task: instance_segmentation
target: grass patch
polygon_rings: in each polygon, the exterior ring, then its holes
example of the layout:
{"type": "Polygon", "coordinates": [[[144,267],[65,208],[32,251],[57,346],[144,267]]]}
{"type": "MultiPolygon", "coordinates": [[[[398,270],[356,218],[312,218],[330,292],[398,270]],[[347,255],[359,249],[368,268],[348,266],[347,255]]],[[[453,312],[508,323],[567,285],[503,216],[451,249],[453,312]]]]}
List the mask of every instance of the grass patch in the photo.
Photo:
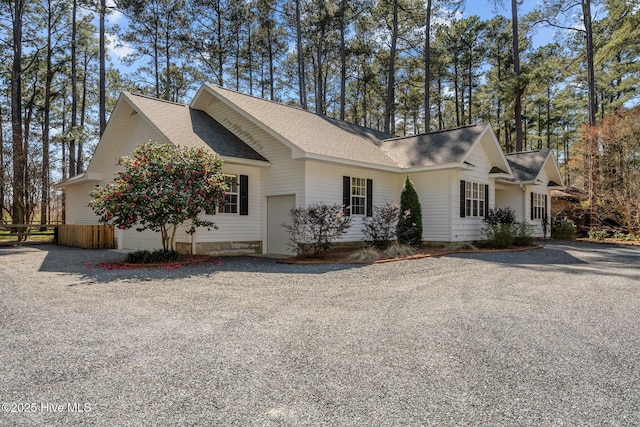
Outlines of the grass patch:
{"type": "Polygon", "coordinates": [[[395,242],[385,251],[388,256],[393,258],[411,256],[415,254],[415,250],[413,247],[395,242]]]}
{"type": "Polygon", "coordinates": [[[356,251],[349,255],[348,259],[354,261],[374,261],[379,258],[379,254],[377,250],[373,248],[369,247],[364,247],[356,251]]]}
{"type": "MultiPolygon", "coordinates": [[[[44,231],[40,231],[36,226],[28,231],[26,238],[26,242],[52,242],[54,238],[54,229],[48,229],[44,231]]],[[[0,243],[5,243],[18,242],[18,234],[12,234],[10,230],[0,229],[0,243]]],[[[21,241],[24,243],[24,240],[21,241]]]]}
{"type": "Polygon", "coordinates": [[[478,248],[472,244],[468,242],[453,242],[448,244],[443,248],[447,251],[473,250],[478,250],[478,248]]]}

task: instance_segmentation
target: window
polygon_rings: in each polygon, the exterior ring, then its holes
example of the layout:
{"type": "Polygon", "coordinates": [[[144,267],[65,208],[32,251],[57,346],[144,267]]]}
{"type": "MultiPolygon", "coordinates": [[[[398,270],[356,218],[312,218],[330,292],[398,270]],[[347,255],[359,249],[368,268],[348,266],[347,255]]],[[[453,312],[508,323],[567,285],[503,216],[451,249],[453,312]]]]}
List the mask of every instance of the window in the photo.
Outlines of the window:
{"type": "Polygon", "coordinates": [[[531,193],[531,220],[544,220],[546,213],[546,194],[535,193],[531,193]]]}
{"type": "Polygon", "coordinates": [[[466,181],[464,185],[464,216],[469,217],[485,217],[486,202],[487,185],[479,183],[466,181]]]}
{"type": "Polygon", "coordinates": [[[226,191],[222,201],[221,201],[213,212],[207,211],[204,213],[211,215],[218,213],[227,213],[243,215],[249,215],[248,193],[248,175],[222,175],[223,182],[227,184],[228,189],[226,191]]]}
{"type": "Polygon", "coordinates": [[[351,215],[362,215],[371,216],[373,209],[373,180],[364,178],[353,177],[347,176],[343,176],[343,198],[344,214],[348,216],[351,215]]]}
{"type": "Polygon", "coordinates": [[[362,178],[351,177],[351,213],[355,215],[364,215],[366,212],[366,179],[362,178]]]}
{"type": "Polygon", "coordinates": [[[223,182],[227,184],[228,188],[226,191],[223,202],[218,206],[218,213],[238,213],[238,208],[239,190],[238,179],[236,175],[224,175],[223,182]]]}

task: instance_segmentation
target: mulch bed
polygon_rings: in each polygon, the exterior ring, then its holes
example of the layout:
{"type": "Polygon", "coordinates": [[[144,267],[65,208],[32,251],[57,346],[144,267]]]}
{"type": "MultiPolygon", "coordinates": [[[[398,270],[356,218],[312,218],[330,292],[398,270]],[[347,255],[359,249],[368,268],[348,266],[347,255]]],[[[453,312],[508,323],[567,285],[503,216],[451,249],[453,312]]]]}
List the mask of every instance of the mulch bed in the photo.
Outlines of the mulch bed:
{"type": "Polygon", "coordinates": [[[350,260],[349,255],[358,250],[353,248],[337,248],[321,254],[315,257],[303,256],[295,256],[276,260],[278,263],[293,264],[376,264],[407,260],[421,259],[431,257],[435,257],[460,253],[481,253],[504,252],[516,252],[542,248],[543,247],[535,244],[530,246],[515,247],[504,249],[480,249],[472,250],[468,249],[454,250],[446,250],[441,247],[427,246],[417,249],[414,255],[402,257],[390,257],[383,251],[378,251],[379,259],[370,261],[364,260],[350,260]]]}

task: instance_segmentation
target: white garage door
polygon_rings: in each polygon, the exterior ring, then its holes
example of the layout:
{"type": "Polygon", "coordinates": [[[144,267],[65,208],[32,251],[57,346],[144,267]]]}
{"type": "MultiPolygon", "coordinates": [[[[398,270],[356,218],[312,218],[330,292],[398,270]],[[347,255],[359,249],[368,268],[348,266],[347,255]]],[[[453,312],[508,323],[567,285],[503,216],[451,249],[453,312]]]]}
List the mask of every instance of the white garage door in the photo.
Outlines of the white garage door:
{"type": "Polygon", "coordinates": [[[284,196],[271,196],[267,197],[267,252],[274,254],[292,254],[293,250],[289,245],[289,233],[287,229],[281,226],[281,224],[291,222],[289,214],[290,210],[295,207],[295,195],[286,195],[284,196]]]}

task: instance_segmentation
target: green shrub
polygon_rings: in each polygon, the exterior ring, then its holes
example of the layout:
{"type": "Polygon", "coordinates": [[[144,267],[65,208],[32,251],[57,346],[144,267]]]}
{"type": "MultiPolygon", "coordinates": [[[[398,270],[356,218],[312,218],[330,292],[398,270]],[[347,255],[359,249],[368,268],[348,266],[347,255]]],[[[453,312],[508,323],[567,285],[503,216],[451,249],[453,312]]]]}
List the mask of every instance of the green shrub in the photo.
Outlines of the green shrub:
{"type": "Polygon", "coordinates": [[[595,240],[597,241],[606,239],[608,236],[608,232],[605,230],[592,229],[588,231],[588,236],[590,240],[595,240]]]}
{"type": "Polygon", "coordinates": [[[351,225],[352,217],[344,215],[342,206],[337,204],[329,205],[320,202],[313,204],[306,208],[295,208],[290,210],[291,224],[282,224],[290,233],[290,245],[296,250],[298,254],[316,256],[320,253],[329,250],[333,242],[345,234],[346,234],[351,225]]]}
{"type": "Polygon", "coordinates": [[[514,227],[515,231],[514,244],[517,246],[527,246],[532,244],[535,240],[534,232],[535,228],[533,225],[524,221],[517,223],[514,227]]]}
{"type": "Polygon", "coordinates": [[[363,221],[363,233],[365,237],[365,241],[378,249],[383,250],[387,248],[395,238],[397,225],[399,217],[400,209],[396,204],[388,202],[383,206],[375,206],[371,217],[365,217],[363,221]]]}
{"type": "Polygon", "coordinates": [[[495,249],[507,248],[513,245],[515,239],[514,226],[507,224],[498,224],[494,225],[488,225],[483,229],[483,233],[487,242],[487,246],[495,249]]]}
{"type": "Polygon", "coordinates": [[[575,223],[564,214],[560,214],[553,218],[551,226],[551,238],[556,239],[568,240],[575,239],[577,230],[575,223]]]}
{"type": "Polygon", "coordinates": [[[488,214],[483,220],[484,223],[489,226],[502,225],[515,225],[517,221],[516,216],[514,210],[509,207],[502,207],[496,210],[490,209],[488,214]]]}
{"type": "Polygon", "coordinates": [[[124,262],[131,264],[149,264],[158,263],[177,262],[180,258],[180,254],[174,250],[167,250],[159,249],[153,251],[145,250],[141,250],[127,254],[124,262]]]}
{"type": "Polygon", "coordinates": [[[636,239],[635,235],[633,234],[629,234],[621,232],[616,232],[613,236],[614,239],[622,241],[632,241],[636,239]]]}
{"type": "Polygon", "coordinates": [[[507,248],[513,245],[519,231],[523,236],[524,240],[527,229],[525,226],[521,231],[517,226],[516,217],[514,210],[508,207],[503,207],[496,210],[491,209],[488,214],[483,220],[484,225],[483,233],[487,241],[486,246],[493,248],[507,248]]]}
{"type": "Polygon", "coordinates": [[[400,215],[396,229],[397,238],[399,243],[419,248],[422,244],[422,219],[421,206],[419,200],[418,195],[412,182],[407,175],[404,183],[404,187],[401,194],[400,207],[400,215]]]}

